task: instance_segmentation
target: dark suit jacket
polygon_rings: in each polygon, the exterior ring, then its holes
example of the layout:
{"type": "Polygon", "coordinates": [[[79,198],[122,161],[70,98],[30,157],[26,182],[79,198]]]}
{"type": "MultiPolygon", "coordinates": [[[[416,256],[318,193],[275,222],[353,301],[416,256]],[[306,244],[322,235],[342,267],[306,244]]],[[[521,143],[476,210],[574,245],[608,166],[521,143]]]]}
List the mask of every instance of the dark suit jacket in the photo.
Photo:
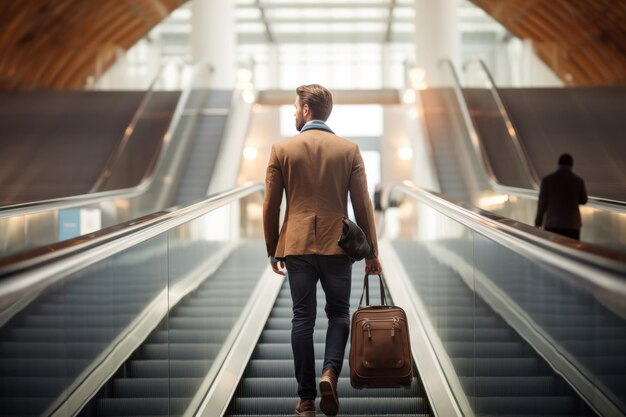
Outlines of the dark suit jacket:
{"type": "Polygon", "coordinates": [[[368,192],[363,159],[356,144],[327,131],[314,129],[305,131],[294,137],[277,143],[273,145],[266,175],[266,189],[263,211],[264,231],[268,255],[281,259],[289,255],[304,255],[308,254],[335,255],[344,253],[337,243],[342,231],[342,218],[347,216],[347,198],[349,193],[357,222],[373,246],[374,252],[377,256],[377,241],[371,201],[368,192]],[[279,233],[279,216],[283,190],[286,194],[287,206],[283,224],[279,233]]]}
{"type": "Polygon", "coordinates": [[[535,225],[547,228],[579,229],[582,225],[579,204],[584,204],[588,201],[584,181],[572,172],[571,168],[561,167],[556,171],[542,179],[540,191],[535,225]]]}

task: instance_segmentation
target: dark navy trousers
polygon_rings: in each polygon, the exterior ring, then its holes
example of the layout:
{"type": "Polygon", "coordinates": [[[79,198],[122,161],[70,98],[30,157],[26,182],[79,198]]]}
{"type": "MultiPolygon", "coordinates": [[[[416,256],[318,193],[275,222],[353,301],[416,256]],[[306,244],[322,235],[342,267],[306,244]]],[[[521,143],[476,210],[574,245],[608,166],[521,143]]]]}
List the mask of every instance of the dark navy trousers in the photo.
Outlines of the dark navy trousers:
{"type": "Polygon", "coordinates": [[[350,330],[350,302],[352,262],[346,255],[300,255],[286,257],[286,265],[293,304],[293,313],[291,339],[294,361],[296,378],[298,382],[298,394],[301,399],[315,399],[317,392],[316,386],[315,359],[313,336],[317,307],[316,289],[318,278],[325,293],[326,303],[325,310],[328,320],[324,358],[322,370],[332,369],[338,377],[341,372],[345,350],[350,330]]]}

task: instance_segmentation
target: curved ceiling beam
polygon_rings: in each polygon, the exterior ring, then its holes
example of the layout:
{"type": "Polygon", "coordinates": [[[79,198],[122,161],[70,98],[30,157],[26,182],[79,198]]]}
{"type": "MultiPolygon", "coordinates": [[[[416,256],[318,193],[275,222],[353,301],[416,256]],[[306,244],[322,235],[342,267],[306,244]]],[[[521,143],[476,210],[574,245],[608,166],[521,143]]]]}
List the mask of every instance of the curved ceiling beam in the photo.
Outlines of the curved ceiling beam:
{"type": "Polygon", "coordinates": [[[471,0],[505,26],[511,33],[520,38],[531,40],[539,57],[553,70],[566,85],[626,85],[626,1],[616,0],[471,0]]]}
{"type": "Polygon", "coordinates": [[[27,89],[83,89],[89,77],[103,72],[114,63],[117,50],[127,50],[186,0],[135,0],[113,1],[91,0],[15,0],[0,3],[0,54],[0,90],[27,89]]]}

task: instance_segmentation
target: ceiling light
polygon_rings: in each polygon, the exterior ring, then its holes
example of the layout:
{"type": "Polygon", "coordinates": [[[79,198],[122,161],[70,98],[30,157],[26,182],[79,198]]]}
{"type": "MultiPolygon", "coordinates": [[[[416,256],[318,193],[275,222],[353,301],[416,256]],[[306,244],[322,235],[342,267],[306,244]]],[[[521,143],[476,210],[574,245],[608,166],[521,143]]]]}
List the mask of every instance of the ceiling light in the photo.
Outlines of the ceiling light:
{"type": "Polygon", "coordinates": [[[402,147],[398,149],[398,156],[401,160],[405,160],[406,161],[411,160],[413,156],[413,152],[412,148],[408,147],[402,147]]]}
{"type": "Polygon", "coordinates": [[[247,160],[251,161],[256,159],[258,155],[258,152],[256,147],[245,147],[243,151],[243,155],[245,160],[247,160]]]}

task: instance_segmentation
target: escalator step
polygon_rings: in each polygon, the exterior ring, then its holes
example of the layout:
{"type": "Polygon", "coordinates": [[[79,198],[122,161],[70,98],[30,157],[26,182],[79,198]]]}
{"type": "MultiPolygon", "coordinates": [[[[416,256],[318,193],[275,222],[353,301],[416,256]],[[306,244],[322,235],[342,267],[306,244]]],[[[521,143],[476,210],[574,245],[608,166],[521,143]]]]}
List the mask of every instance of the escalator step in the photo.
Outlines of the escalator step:
{"type": "Polygon", "coordinates": [[[524,346],[521,342],[491,342],[487,343],[457,342],[448,342],[446,345],[446,350],[449,356],[457,358],[459,357],[468,358],[476,357],[479,358],[510,358],[528,356],[525,351],[524,346]]]}
{"type": "Polygon", "coordinates": [[[241,306],[227,306],[223,307],[207,306],[181,306],[175,308],[171,314],[180,317],[212,317],[224,315],[231,316],[236,316],[241,310],[241,306]]]}
{"type": "Polygon", "coordinates": [[[111,334],[116,334],[118,330],[114,329],[48,329],[42,328],[38,329],[24,328],[16,328],[9,330],[11,340],[23,342],[57,342],[66,343],[70,341],[83,342],[109,342],[111,339],[111,334]]]}
{"type": "Polygon", "coordinates": [[[56,315],[58,316],[28,315],[21,320],[20,324],[32,328],[53,328],[74,329],[97,328],[113,328],[122,323],[129,322],[133,316],[116,314],[114,315],[107,315],[93,316],[81,314],[82,315],[56,315]]]}
{"type": "Polygon", "coordinates": [[[185,300],[181,305],[187,307],[201,307],[210,304],[214,307],[223,307],[230,308],[238,305],[240,306],[245,304],[249,298],[249,295],[244,296],[230,295],[225,297],[219,298],[217,297],[211,298],[209,302],[206,298],[190,298],[189,300],[185,300]]]}
{"type": "Polygon", "coordinates": [[[579,403],[576,398],[569,396],[564,396],[556,397],[476,397],[472,399],[476,405],[476,409],[480,409],[482,414],[517,414],[556,416],[576,414],[576,407],[579,403]]]}
{"type": "Polygon", "coordinates": [[[595,373],[602,375],[626,375],[626,356],[623,354],[619,356],[606,356],[590,358],[579,357],[578,359],[594,370],[595,373]]]}
{"type": "Polygon", "coordinates": [[[596,339],[606,341],[620,340],[623,341],[626,335],[624,331],[624,327],[620,328],[599,326],[594,327],[560,327],[546,328],[546,330],[551,336],[560,341],[577,340],[585,340],[596,339]]]}
{"type": "MultiPolygon", "coordinates": [[[[279,319],[283,320],[286,319],[291,320],[293,315],[291,306],[289,307],[281,307],[273,309],[270,318],[275,319],[279,319]]],[[[328,321],[324,309],[324,304],[319,304],[316,313],[316,320],[321,321],[328,321]]],[[[288,328],[291,329],[291,324],[289,324],[288,328]]]]}
{"type": "Polygon", "coordinates": [[[227,337],[231,330],[219,330],[205,331],[174,329],[170,329],[168,330],[160,330],[154,333],[154,339],[150,339],[157,343],[165,343],[169,340],[170,343],[220,343],[227,337]]]}
{"type": "Polygon", "coordinates": [[[0,357],[7,358],[62,358],[87,359],[92,359],[105,348],[106,344],[102,343],[90,343],[86,342],[66,343],[41,343],[19,342],[2,342],[0,345],[0,357]]]}
{"type": "MultiPolygon", "coordinates": [[[[258,343],[256,346],[251,359],[286,359],[293,360],[293,353],[291,344],[277,343],[258,343]]],[[[315,343],[314,346],[315,355],[316,359],[323,359],[325,343],[315,343]]]]}
{"type": "MultiPolygon", "coordinates": [[[[284,343],[291,344],[291,330],[264,330],[261,336],[258,343],[284,343]]],[[[321,343],[325,342],[325,338],[326,336],[324,332],[314,332],[313,337],[314,343],[321,343]]]]}
{"type": "MultiPolygon", "coordinates": [[[[278,397],[287,397],[295,395],[297,390],[297,383],[294,378],[285,377],[281,378],[245,378],[238,392],[239,398],[254,397],[263,397],[267,398],[278,397]]],[[[350,385],[350,381],[348,377],[340,377],[337,387],[339,398],[364,398],[368,397],[383,398],[394,398],[398,397],[413,398],[418,389],[418,384],[415,378],[410,388],[404,389],[371,389],[357,390],[350,385]]]]}
{"type": "Polygon", "coordinates": [[[97,400],[97,411],[99,416],[105,416],[109,417],[120,416],[138,416],[136,415],[149,416],[182,415],[190,402],[191,398],[174,398],[170,399],[156,398],[122,398],[118,399],[104,398],[97,400]]]}
{"type": "Polygon", "coordinates": [[[174,316],[169,318],[169,327],[183,330],[230,330],[235,319],[223,313],[218,317],[178,317],[174,316]]]}
{"type": "MultiPolygon", "coordinates": [[[[293,360],[260,360],[256,359],[249,362],[246,372],[247,377],[263,378],[282,377],[288,377],[295,378],[295,374],[293,360]]],[[[316,375],[321,375],[322,371],[323,360],[315,360],[316,371],[316,375]]],[[[348,372],[348,361],[344,360],[342,373],[344,372],[348,372]]]]}
{"type": "Polygon", "coordinates": [[[540,397],[556,395],[555,378],[551,376],[537,376],[523,377],[519,376],[511,377],[476,377],[472,378],[464,377],[459,378],[465,390],[468,395],[478,397],[487,397],[491,396],[504,397],[540,397]]]}
{"type": "Polygon", "coordinates": [[[60,360],[57,358],[50,358],[44,359],[36,358],[32,359],[12,358],[0,358],[0,374],[4,377],[52,377],[57,378],[77,376],[83,370],[91,363],[91,359],[73,359],[65,358],[60,360]]]}
{"type": "MultiPolygon", "coordinates": [[[[424,398],[395,398],[386,401],[382,398],[369,398],[341,398],[340,401],[339,411],[341,415],[345,415],[364,414],[368,415],[377,414],[418,414],[426,409],[426,404],[424,398]]],[[[234,408],[235,413],[245,415],[259,415],[266,416],[270,414],[275,414],[292,415],[297,401],[296,397],[292,398],[236,398],[234,401],[234,408]]]]}
{"type": "MultiPolygon", "coordinates": [[[[265,329],[268,330],[280,330],[291,329],[291,319],[287,318],[271,318],[267,321],[265,329]]],[[[315,324],[315,331],[326,331],[328,327],[328,320],[325,316],[321,318],[318,314],[315,324]]]]}
{"type": "Polygon", "coordinates": [[[139,352],[143,359],[153,359],[192,360],[198,359],[198,360],[214,358],[220,350],[223,345],[216,343],[194,343],[190,344],[176,343],[169,343],[155,344],[154,343],[142,345],[139,352]]]}
{"type": "MultiPolygon", "coordinates": [[[[465,317],[469,318],[479,316],[493,316],[487,313],[485,309],[478,305],[474,308],[454,305],[450,305],[443,308],[441,308],[441,313],[446,315],[448,317],[465,317]]],[[[432,311],[433,317],[437,317],[437,308],[432,307],[432,311]]],[[[436,298],[432,298],[429,302],[435,303],[436,298]]],[[[429,306],[429,303],[426,303],[427,307],[429,306]]]]}
{"type": "Polygon", "coordinates": [[[169,396],[173,398],[186,398],[193,397],[202,381],[202,378],[129,378],[121,379],[122,378],[113,380],[114,394],[116,398],[166,398],[169,396]]]}
{"type": "Polygon", "coordinates": [[[443,343],[450,342],[466,342],[470,341],[487,342],[507,342],[511,341],[513,333],[509,328],[477,329],[469,328],[451,328],[439,327],[438,333],[443,343]]]}
{"type": "Polygon", "coordinates": [[[148,378],[167,378],[168,376],[172,378],[187,378],[204,377],[212,364],[212,361],[196,360],[132,360],[129,365],[130,376],[135,378],[139,377],[148,378]]]}
{"type": "Polygon", "coordinates": [[[23,397],[13,397],[11,398],[0,398],[0,409],[3,417],[12,416],[26,417],[27,416],[39,416],[51,403],[51,398],[23,397]]]}
{"type": "Polygon", "coordinates": [[[61,377],[40,377],[36,378],[20,377],[8,377],[3,375],[0,379],[0,385],[2,389],[0,391],[0,398],[21,397],[25,397],[34,398],[38,397],[55,398],[66,388],[67,380],[61,377]]]}
{"type": "Polygon", "coordinates": [[[473,314],[469,316],[453,316],[455,317],[445,316],[438,317],[435,315],[432,316],[432,323],[438,328],[442,327],[471,329],[474,328],[505,328],[507,326],[503,320],[497,317],[491,316],[477,316],[473,314]]]}
{"type": "Polygon", "coordinates": [[[540,368],[539,359],[534,356],[529,358],[478,358],[474,359],[458,358],[453,358],[452,363],[459,376],[499,376],[536,376],[541,375],[540,368]]]}

